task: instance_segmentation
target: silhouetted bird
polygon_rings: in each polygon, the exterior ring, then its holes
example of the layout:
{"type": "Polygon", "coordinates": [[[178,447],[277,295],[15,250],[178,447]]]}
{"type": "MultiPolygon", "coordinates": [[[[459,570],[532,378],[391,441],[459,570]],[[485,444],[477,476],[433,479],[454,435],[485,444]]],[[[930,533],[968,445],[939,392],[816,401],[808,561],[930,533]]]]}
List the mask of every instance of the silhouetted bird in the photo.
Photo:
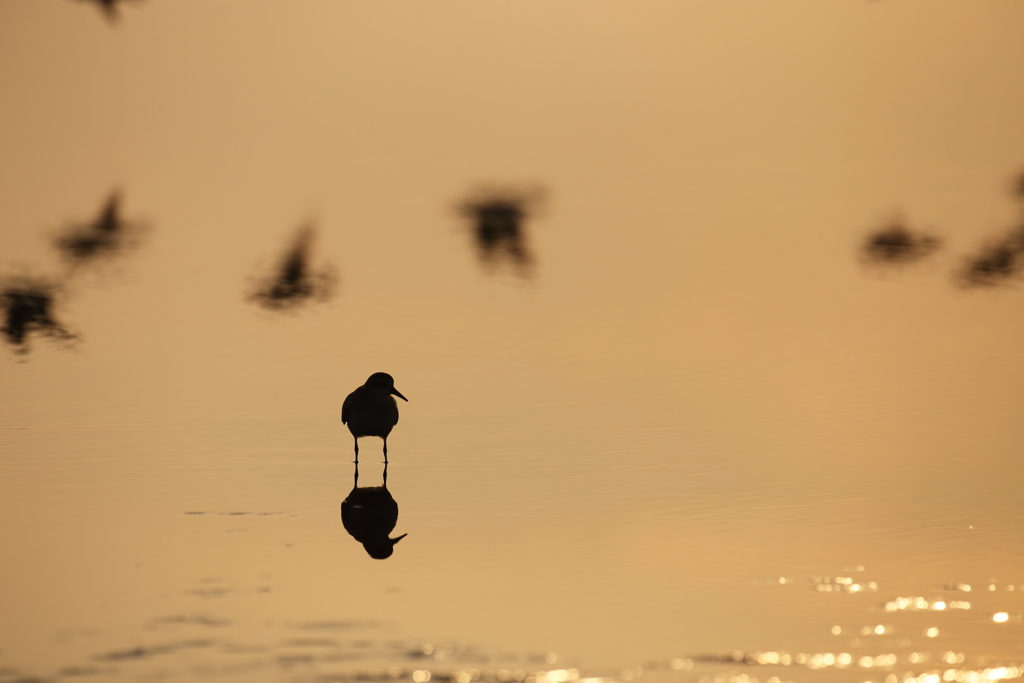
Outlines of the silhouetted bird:
{"type": "Polygon", "coordinates": [[[395,544],[408,534],[404,534],[396,538],[389,538],[390,534],[396,526],[399,512],[397,503],[387,488],[387,464],[384,469],[383,486],[358,488],[358,463],[356,463],[354,488],[341,505],[341,518],[346,531],[362,545],[369,555],[375,559],[385,559],[392,556],[395,544]]]}
{"type": "Polygon", "coordinates": [[[0,309],[4,314],[3,326],[0,331],[20,355],[29,351],[29,336],[34,333],[65,341],[75,340],[75,335],[65,329],[56,319],[53,312],[55,295],[53,286],[38,281],[27,280],[5,285],[0,293],[0,309]]]}
{"type": "Polygon", "coordinates": [[[482,262],[489,265],[505,260],[520,268],[523,274],[528,274],[533,258],[529,249],[526,224],[543,200],[545,192],[540,188],[516,190],[510,189],[482,188],[460,204],[459,210],[469,221],[479,257],[482,262]]]}
{"type": "Polygon", "coordinates": [[[1024,268],[1024,222],[1003,236],[999,241],[990,243],[978,254],[967,262],[958,275],[959,283],[967,287],[996,286],[1019,275],[1024,268]]]}
{"type": "Polygon", "coordinates": [[[501,245],[506,245],[510,254],[514,259],[522,261],[526,258],[521,242],[522,238],[522,225],[525,215],[524,209],[518,202],[500,199],[497,199],[475,205],[471,209],[475,219],[475,230],[478,243],[485,254],[490,254],[501,245]]]}
{"type": "Polygon", "coordinates": [[[913,232],[900,222],[894,222],[887,227],[869,236],[864,245],[863,250],[864,256],[871,261],[886,263],[907,263],[921,259],[937,249],[940,244],[940,240],[933,236],[913,232]]]}
{"type": "Polygon", "coordinates": [[[1020,251],[1007,244],[999,244],[991,247],[968,263],[961,275],[962,283],[966,286],[991,286],[1014,277],[1020,271],[1020,251]]]}
{"type": "Polygon", "coordinates": [[[274,272],[267,276],[249,298],[265,309],[274,310],[294,309],[314,300],[324,301],[332,297],[337,277],[330,266],[325,266],[318,270],[314,270],[311,264],[312,247],[315,233],[312,227],[306,226],[297,231],[289,247],[281,256],[274,272]]]}
{"type": "Polygon", "coordinates": [[[72,266],[80,266],[104,257],[112,256],[130,246],[136,238],[139,231],[138,226],[123,219],[120,214],[120,195],[116,190],[109,197],[97,217],[88,223],[74,224],[61,236],[56,239],[55,244],[72,266]]]}
{"type": "Polygon", "coordinates": [[[380,372],[372,374],[365,383],[348,395],[343,404],[341,416],[341,421],[347,425],[354,438],[356,463],[358,460],[358,437],[375,436],[384,439],[383,454],[387,463],[387,437],[400,418],[397,403],[390,395],[394,395],[404,400],[408,401],[394,386],[394,379],[387,373],[380,372]]]}

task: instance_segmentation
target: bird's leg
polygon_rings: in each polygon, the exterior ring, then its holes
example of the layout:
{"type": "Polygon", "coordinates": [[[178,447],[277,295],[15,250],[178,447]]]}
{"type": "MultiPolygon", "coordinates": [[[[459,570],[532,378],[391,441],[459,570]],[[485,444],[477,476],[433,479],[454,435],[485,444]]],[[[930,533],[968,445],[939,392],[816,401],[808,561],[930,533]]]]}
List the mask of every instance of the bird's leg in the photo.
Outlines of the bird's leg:
{"type": "Polygon", "coordinates": [[[358,437],[354,437],[355,464],[356,462],[358,465],[358,437]]]}
{"type": "Polygon", "coordinates": [[[386,436],[382,438],[384,441],[383,452],[385,460],[385,464],[389,463],[388,462],[387,453],[387,438],[386,436]]]}

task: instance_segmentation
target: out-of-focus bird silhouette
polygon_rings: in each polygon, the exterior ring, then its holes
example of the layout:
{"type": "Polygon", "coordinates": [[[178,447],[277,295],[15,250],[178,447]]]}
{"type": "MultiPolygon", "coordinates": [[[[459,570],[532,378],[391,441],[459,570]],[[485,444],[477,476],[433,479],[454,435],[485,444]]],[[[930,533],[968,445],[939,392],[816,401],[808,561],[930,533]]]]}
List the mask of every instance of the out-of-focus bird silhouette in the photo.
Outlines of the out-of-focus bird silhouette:
{"type": "Polygon", "coordinates": [[[905,264],[917,261],[929,255],[940,247],[941,242],[938,238],[928,234],[914,231],[907,227],[903,221],[894,220],[885,227],[868,235],[862,249],[862,254],[867,261],[880,264],[905,264]]]}
{"type": "Polygon", "coordinates": [[[349,394],[343,403],[341,418],[342,423],[347,425],[354,438],[355,459],[358,463],[358,439],[367,436],[381,437],[384,441],[383,452],[387,464],[387,438],[399,419],[397,403],[391,396],[397,396],[403,400],[408,401],[394,386],[394,379],[388,373],[378,372],[370,376],[364,384],[349,394]]]}
{"type": "Polygon", "coordinates": [[[460,204],[459,211],[470,221],[470,228],[480,261],[489,266],[504,261],[516,266],[522,274],[527,274],[534,261],[529,245],[526,223],[543,198],[543,190],[481,189],[460,204]]]}
{"type": "Polygon", "coordinates": [[[358,462],[355,467],[354,487],[341,505],[341,518],[346,531],[362,545],[369,555],[375,559],[385,559],[393,555],[394,547],[407,533],[392,539],[390,535],[397,523],[399,511],[397,503],[387,488],[387,464],[384,465],[383,486],[358,488],[358,462]]]}
{"type": "Polygon", "coordinates": [[[46,279],[35,276],[8,277],[0,281],[0,314],[3,318],[0,334],[21,354],[27,354],[30,349],[30,338],[35,335],[47,337],[62,342],[76,341],[79,337],[67,330],[57,319],[56,309],[69,290],[77,286],[77,279],[88,267],[115,256],[136,245],[144,226],[124,219],[121,214],[121,193],[115,189],[108,196],[96,217],[91,220],[73,222],[52,238],[54,246],[64,261],[66,266],[60,276],[46,279]]]}
{"type": "MultiPolygon", "coordinates": [[[[1020,275],[1024,268],[1024,213],[1022,213],[1016,225],[1008,230],[1001,238],[988,242],[972,257],[966,260],[963,266],[955,275],[956,281],[964,287],[990,287],[1006,283],[1020,275]]],[[[1024,200],[1024,172],[1011,181],[1011,193],[1017,200],[1024,200]]]]}
{"type": "Polygon", "coordinates": [[[311,226],[305,226],[297,231],[272,272],[261,281],[248,298],[265,309],[277,311],[296,308],[312,301],[321,301],[329,299],[335,289],[336,279],[333,269],[326,265],[315,271],[311,264],[312,249],[315,232],[311,226]]]}
{"type": "Polygon", "coordinates": [[[978,253],[966,261],[964,266],[957,275],[957,279],[963,287],[982,287],[999,285],[1008,281],[1020,274],[1024,267],[1024,223],[1011,231],[1001,239],[986,246],[978,253]]]}
{"type": "Polygon", "coordinates": [[[74,341],[77,337],[56,320],[54,309],[58,286],[38,279],[18,278],[0,285],[0,309],[3,315],[3,326],[0,331],[18,354],[27,354],[30,348],[30,336],[35,334],[66,342],[74,341]]]}
{"type": "Polygon", "coordinates": [[[55,246],[72,268],[80,267],[117,254],[134,245],[138,237],[140,227],[135,223],[127,221],[121,216],[121,197],[119,192],[115,190],[109,196],[97,217],[89,222],[73,224],[55,239],[55,246]]]}

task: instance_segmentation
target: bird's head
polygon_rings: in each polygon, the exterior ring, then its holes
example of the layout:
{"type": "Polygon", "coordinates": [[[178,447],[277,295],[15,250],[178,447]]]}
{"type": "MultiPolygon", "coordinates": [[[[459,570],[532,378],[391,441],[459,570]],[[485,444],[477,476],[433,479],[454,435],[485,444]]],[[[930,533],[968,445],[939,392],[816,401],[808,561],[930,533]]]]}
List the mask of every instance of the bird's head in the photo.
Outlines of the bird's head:
{"type": "Polygon", "coordinates": [[[366,386],[377,389],[384,389],[389,394],[397,396],[408,403],[408,399],[401,394],[394,386],[394,380],[392,376],[386,373],[378,372],[370,376],[366,382],[366,386]]]}

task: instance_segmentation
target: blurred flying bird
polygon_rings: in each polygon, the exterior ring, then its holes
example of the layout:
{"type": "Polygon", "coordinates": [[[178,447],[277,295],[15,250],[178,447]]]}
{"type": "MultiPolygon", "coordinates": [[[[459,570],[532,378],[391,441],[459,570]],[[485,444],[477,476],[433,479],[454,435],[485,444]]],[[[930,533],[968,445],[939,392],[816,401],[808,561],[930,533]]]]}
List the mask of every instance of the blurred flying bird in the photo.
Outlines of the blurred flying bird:
{"type": "Polygon", "coordinates": [[[460,204],[459,211],[469,222],[480,261],[489,266],[505,261],[518,268],[522,275],[528,275],[533,262],[526,226],[528,219],[532,217],[544,200],[545,192],[541,187],[518,189],[480,188],[460,204]]]}
{"type": "Polygon", "coordinates": [[[84,223],[75,223],[68,227],[63,234],[56,238],[55,245],[73,269],[102,259],[114,256],[135,244],[141,229],[139,225],[125,220],[121,215],[121,200],[119,192],[115,191],[109,195],[97,218],[84,223]]]}
{"type": "Polygon", "coordinates": [[[293,237],[289,246],[281,256],[275,269],[261,281],[248,298],[263,308],[272,311],[294,310],[312,301],[327,301],[333,294],[336,282],[336,276],[333,268],[327,265],[315,271],[312,265],[312,249],[315,233],[312,226],[308,225],[299,229],[293,237]]]}
{"type": "Polygon", "coordinates": [[[39,279],[24,278],[4,283],[0,288],[0,311],[3,323],[0,332],[14,348],[16,353],[23,355],[28,353],[30,335],[36,334],[67,342],[76,340],[76,336],[62,326],[55,316],[54,309],[58,286],[39,279]]]}
{"type": "Polygon", "coordinates": [[[862,253],[867,260],[877,263],[899,264],[912,262],[923,258],[937,249],[941,243],[939,239],[930,235],[910,230],[901,220],[894,220],[886,227],[868,236],[864,244],[862,253]]]}
{"type": "Polygon", "coordinates": [[[387,437],[400,418],[397,403],[391,396],[395,395],[403,400],[408,401],[394,386],[394,379],[387,373],[380,372],[372,374],[365,383],[348,395],[343,404],[341,415],[341,421],[346,424],[354,438],[355,458],[358,463],[358,437],[375,436],[384,439],[383,453],[387,464],[387,437]]]}
{"type": "Polygon", "coordinates": [[[981,287],[998,285],[1017,277],[1024,268],[1024,225],[1021,225],[998,241],[987,245],[981,252],[968,261],[958,275],[959,283],[966,287],[981,287]]]}

